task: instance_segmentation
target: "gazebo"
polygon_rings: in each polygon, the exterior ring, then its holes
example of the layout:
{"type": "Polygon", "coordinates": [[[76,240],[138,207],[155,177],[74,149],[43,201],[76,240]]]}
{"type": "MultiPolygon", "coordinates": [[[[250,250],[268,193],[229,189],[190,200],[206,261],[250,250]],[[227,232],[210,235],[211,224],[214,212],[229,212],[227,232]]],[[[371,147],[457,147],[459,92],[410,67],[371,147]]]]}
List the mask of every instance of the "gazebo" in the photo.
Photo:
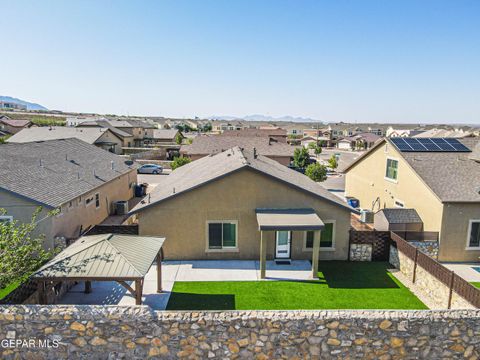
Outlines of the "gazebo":
{"type": "Polygon", "coordinates": [[[324,223],[315,212],[314,209],[308,208],[282,209],[261,208],[256,208],[256,215],[260,233],[260,278],[264,279],[266,276],[267,241],[264,235],[264,231],[314,231],[312,254],[312,278],[318,278],[318,267],[321,231],[324,227],[324,223]]]}
{"type": "Polygon", "coordinates": [[[157,292],[162,292],[161,275],[161,262],[163,258],[163,252],[162,248],[165,238],[145,236],[112,234],[101,234],[81,237],[33,274],[32,278],[37,282],[39,291],[39,303],[48,304],[48,292],[56,284],[63,281],[85,281],[85,293],[91,292],[91,281],[115,281],[122,285],[135,297],[137,305],[141,305],[144,278],[155,260],[157,265],[157,292]],[[134,289],[126,282],[135,281],[134,289]]]}

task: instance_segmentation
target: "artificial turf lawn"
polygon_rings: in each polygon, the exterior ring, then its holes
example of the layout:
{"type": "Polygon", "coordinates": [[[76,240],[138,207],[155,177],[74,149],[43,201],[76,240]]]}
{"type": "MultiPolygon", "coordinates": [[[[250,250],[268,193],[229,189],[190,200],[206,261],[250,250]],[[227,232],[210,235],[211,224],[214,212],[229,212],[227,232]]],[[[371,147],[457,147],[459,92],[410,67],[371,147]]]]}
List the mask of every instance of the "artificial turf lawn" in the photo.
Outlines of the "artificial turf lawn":
{"type": "Polygon", "coordinates": [[[479,288],[480,288],[480,282],[472,282],[471,284],[476,287],[479,288]]]}
{"type": "Polygon", "coordinates": [[[391,274],[386,270],[391,266],[384,262],[372,262],[320,261],[319,272],[319,280],[311,281],[233,281],[175,282],[168,305],[166,310],[234,310],[307,309],[428,309],[425,305],[391,274]]]}
{"type": "Polygon", "coordinates": [[[20,280],[9,285],[3,289],[0,290],[0,299],[2,299],[5,297],[19,286],[21,284],[20,280]]]}

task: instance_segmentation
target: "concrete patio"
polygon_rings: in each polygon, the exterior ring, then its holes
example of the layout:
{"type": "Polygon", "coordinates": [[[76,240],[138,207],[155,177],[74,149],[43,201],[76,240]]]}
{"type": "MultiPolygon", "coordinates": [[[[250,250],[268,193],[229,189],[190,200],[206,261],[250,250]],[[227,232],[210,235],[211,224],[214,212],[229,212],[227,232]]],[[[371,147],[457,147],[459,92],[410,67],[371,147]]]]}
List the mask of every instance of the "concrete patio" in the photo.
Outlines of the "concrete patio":
{"type": "MultiPolygon", "coordinates": [[[[162,277],[163,293],[157,293],[157,267],[153,265],[145,277],[142,298],[144,305],[148,305],[156,310],[165,310],[175,281],[251,281],[301,280],[311,280],[311,263],[307,260],[293,260],[290,265],[278,265],[272,261],[267,261],[266,271],[266,280],[260,280],[260,266],[259,261],[239,260],[200,260],[198,261],[163,261],[162,266],[162,277]]],[[[113,305],[135,305],[135,298],[122,286],[115,282],[92,282],[92,292],[88,294],[84,293],[84,284],[80,283],[76,285],[59,300],[58,304],[113,305]]]]}
{"type": "Polygon", "coordinates": [[[454,271],[455,273],[469,282],[480,282],[480,262],[474,263],[441,263],[450,270],[454,271]]]}

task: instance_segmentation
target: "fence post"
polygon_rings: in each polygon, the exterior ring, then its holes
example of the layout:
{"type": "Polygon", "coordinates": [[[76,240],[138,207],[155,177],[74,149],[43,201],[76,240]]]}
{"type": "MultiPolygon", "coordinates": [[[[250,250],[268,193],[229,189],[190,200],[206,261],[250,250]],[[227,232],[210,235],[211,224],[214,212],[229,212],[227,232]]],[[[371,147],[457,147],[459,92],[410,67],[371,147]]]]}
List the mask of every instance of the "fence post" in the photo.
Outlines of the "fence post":
{"type": "Polygon", "coordinates": [[[448,304],[447,309],[451,309],[451,306],[453,291],[454,278],[455,274],[454,271],[451,271],[451,275],[449,287],[449,293],[448,304]]]}
{"type": "Polygon", "coordinates": [[[417,262],[418,258],[418,253],[419,251],[417,247],[415,253],[414,262],[413,273],[412,282],[415,283],[416,279],[417,262]]]}
{"type": "Polygon", "coordinates": [[[348,252],[348,256],[347,260],[350,261],[350,253],[352,240],[353,234],[353,229],[350,229],[349,231],[349,235],[348,252]]]}

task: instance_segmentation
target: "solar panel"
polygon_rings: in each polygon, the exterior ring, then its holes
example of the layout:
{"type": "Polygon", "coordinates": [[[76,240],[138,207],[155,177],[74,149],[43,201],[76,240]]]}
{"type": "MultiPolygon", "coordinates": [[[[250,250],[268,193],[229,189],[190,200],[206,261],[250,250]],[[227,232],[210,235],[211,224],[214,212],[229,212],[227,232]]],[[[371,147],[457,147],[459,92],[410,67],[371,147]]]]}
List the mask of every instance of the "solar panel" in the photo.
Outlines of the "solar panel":
{"type": "Polygon", "coordinates": [[[395,138],[390,138],[390,141],[394,144],[396,148],[402,152],[471,152],[471,150],[461,143],[458,139],[452,138],[402,138],[399,137],[395,138]]]}

